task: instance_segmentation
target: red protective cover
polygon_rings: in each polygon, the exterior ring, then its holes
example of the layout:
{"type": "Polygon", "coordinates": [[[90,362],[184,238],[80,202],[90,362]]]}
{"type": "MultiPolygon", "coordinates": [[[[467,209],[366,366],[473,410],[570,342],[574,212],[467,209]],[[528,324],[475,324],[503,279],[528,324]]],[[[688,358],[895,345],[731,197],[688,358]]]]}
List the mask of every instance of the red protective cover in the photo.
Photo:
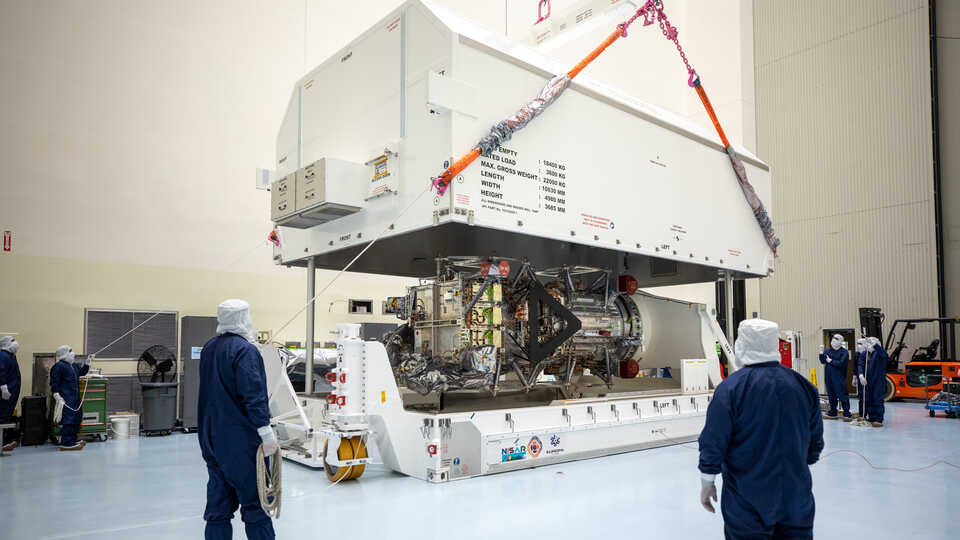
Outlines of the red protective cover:
{"type": "Polygon", "coordinates": [[[618,281],[618,291],[631,296],[635,294],[638,288],[638,281],[633,276],[624,274],[619,276],[618,281]]]}
{"type": "Polygon", "coordinates": [[[783,339],[779,339],[779,347],[781,359],[781,364],[787,367],[792,368],[792,344],[788,341],[783,339]]]}

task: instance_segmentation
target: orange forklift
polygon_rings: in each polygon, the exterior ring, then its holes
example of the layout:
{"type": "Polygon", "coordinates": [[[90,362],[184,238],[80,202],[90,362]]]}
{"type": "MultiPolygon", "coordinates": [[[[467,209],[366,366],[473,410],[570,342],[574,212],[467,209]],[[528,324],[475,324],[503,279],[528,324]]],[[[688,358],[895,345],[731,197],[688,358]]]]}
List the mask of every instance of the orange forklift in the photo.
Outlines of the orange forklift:
{"type": "MultiPolygon", "coordinates": [[[[893,322],[884,344],[890,359],[887,367],[885,401],[903,398],[927,399],[941,391],[943,382],[960,377],[960,360],[956,353],[956,329],[960,317],[946,318],[899,319],[893,322]],[[913,347],[907,342],[911,332],[925,325],[937,324],[940,338],[933,339],[928,345],[913,347]]],[[[937,335],[936,331],[927,335],[937,335]]]]}

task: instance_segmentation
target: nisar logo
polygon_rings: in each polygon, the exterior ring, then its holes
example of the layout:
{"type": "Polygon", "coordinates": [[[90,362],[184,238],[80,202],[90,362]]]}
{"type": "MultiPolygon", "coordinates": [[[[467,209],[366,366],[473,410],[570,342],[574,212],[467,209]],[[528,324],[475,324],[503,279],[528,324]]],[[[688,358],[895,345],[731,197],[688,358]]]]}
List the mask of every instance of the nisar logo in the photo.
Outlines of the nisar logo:
{"type": "Polygon", "coordinates": [[[503,448],[501,451],[501,458],[502,462],[506,462],[520,460],[525,458],[527,454],[527,448],[523,444],[518,446],[503,448]]]}

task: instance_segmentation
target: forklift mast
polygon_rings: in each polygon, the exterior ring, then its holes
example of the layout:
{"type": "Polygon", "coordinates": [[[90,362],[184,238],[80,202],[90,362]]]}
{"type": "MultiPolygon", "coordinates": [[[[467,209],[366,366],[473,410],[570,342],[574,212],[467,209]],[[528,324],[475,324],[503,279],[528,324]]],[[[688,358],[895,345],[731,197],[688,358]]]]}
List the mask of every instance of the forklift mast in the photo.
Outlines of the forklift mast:
{"type": "MultiPolygon", "coordinates": [[[[925,348],[934,350],[926,350],[929,361],[952,362],[957,361],[956,346],[956,328],[960,318],[932,318],[898,319],[893,322],[884,344],[884,348],[891,353],[891,360],[893,360],[893,354],[892,346],[902,347],[909,332],[917,328],[917,324],[934,323],[938,324],[939,338],[925,348]]],[[[920,347],[917,351],[921,351],[925,347],[920,347]]]]}
{"type": "Polygon", "coordinates": [[[864,337],[871,337],[882,338],[882,326],[885,316],[880,308],[864,307],[859,308],[860,330],[864,337]]]}

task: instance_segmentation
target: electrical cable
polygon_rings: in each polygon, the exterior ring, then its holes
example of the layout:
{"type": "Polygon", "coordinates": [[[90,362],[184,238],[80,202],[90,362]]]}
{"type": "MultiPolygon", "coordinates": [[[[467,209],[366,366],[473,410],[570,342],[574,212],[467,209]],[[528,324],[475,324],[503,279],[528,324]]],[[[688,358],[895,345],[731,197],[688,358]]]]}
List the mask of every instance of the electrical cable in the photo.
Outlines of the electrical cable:
{"type": "Polygon", "coordinates": [[[915,468],[885,467],[875,465],[865,456],[857,451],[844,449],[838,449],[820,456],[821,461],[828,457],[839,454],[851,454],[859,457],[873,469],[881,471],[894,471],[911,473],[912,472],[918,472],[929,469],[937,465],[942,464],[959,469],[960,466],[944,459],[939,459],[934,462],[924,466],[915,468]]]}
{"type": "Polygon", "coordinates": [[[691,447],[686,441],[682,441],[675,439],[670,438],[665,435],[662,431],[656,431],[656,433],[663,437],[667,441],[679,446],[698,452],[699,452],[699,448],[691,447]]]}
{"type": "Polygon", "coordinates": [[[432,186],[428,185],[425,189],[418,194],[405,208],[390,221],[390,225],[386,227],[376,236],[342,269],[318,292],[305,304],[288,320],[275,331],[271,335],[274,339],[302,313],[336,282],[342,275],[380,239],[392,228],[394,223],[407,213],[432,186]]]}
{"type": "MultiPolygon", "coordinates": [[[[339,478],[325,489],[329,489],[339,484],[343,480],[351,477],[353,470],[354,465],[349,465],[347,471],[342,474],[339,478]]],[[[362,448],[366,449],[367,445],[368,437],[368,433],[360,436],[361,440],[357,447],[358,451],[361,447],[362,448]]],[[[354,454],[353,458],[355,459],[359,456],[355,455],[354,454]]]]}
{"type": "MultiPolygon", "coordinates": [[[[860,457],[870,467],[875,470],[882,471],[893,471],[910,473],[923,471],[932,468],[937,465],[942,464],[955,468],[960,469],[960,465],[955,464],[945,459],[939,459],[929,464],[919,467],[914,468],[886,467],[874,465],[867,457],[857,451],[845,449],[837,449],[821,455],[818,462],[837,454],[851,454],[860,457]]],[[[678,440],[669,438],[661,432],[656,432],[666,440],[688,449],[699,452],[699,449],[693,447],[678,440]]]]}

